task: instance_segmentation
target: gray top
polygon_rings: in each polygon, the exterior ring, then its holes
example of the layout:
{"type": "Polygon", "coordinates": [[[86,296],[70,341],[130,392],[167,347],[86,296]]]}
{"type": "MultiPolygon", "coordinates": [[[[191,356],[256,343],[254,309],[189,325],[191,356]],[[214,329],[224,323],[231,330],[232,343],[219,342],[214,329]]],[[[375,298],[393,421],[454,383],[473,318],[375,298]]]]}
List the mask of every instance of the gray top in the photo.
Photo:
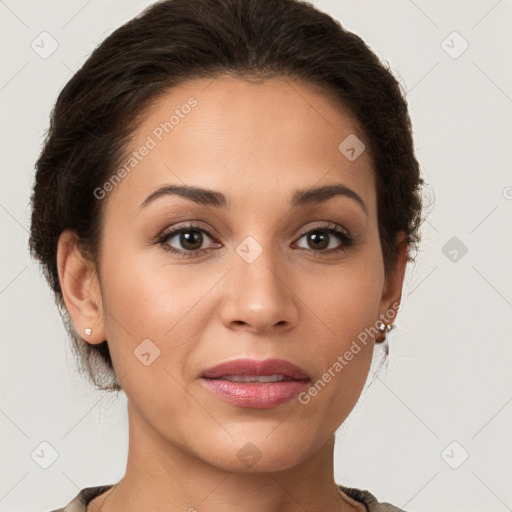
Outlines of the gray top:
{"type": "MultiPolygon", "coordinates": [[[[365,505],[367,512],[407,512],[388,503],[380,503],[373,494],[366,490],[362,490],[338,485],[339,489],[351,498],[365,505]]],[[[71,500],[65,507],[50,511],[53,512],[86,512],[87,504],[95,498],[110,489],[115,484],[100,486],[88,487],[81,490],[76,497],[71,500]]]]}

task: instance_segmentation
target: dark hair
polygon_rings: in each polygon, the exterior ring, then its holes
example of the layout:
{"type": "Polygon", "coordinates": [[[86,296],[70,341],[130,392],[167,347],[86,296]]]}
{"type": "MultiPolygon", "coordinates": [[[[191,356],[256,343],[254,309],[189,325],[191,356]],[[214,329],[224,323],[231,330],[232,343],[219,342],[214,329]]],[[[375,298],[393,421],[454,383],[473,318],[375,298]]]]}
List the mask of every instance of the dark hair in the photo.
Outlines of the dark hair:
{"type": "Polygon", "coordinates": [[[298,0],[169,0],[156,3],[116,30],[99,45],[61,91],[52,112],[50,126],[36,167],[29,246],[32,254],[42,265],[81,365],[98,389],[121,389],[113,368],[106,340],[98,345],[87,344],[75,330],[64,305],[57,269],[56,256],[59,236],[68,227],[77,233],[84,255],[95,261],[101,238],[102,202],[95,197],[94,191],[107,181],[124,159],[131,137],[149,106],[172,87],[190,80],[227,74],[249,80],[282,77],[298,79],[317,87],[350,113],[367,138],[375,172],[379,232],[386,275],[397,261],[398,249],[394,239],[400,230],[406,231],[409,248],[417,247],[422,206],[420,188],[423,184],[414,152],[411,125],[406,101],[399,84],[390,71],[358,36],[344,29],[338,22],[309,3],[298,0]]]}

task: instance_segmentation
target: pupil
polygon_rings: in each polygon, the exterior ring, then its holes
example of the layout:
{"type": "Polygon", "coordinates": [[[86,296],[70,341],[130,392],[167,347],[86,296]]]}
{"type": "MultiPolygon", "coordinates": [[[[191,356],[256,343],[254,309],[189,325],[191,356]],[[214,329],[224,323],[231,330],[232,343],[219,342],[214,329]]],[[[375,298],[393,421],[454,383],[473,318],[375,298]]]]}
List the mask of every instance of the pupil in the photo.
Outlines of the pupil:
{"type": "Polygon", "coordinates": [[[315,248],[320,249],[324,249],[328,246],[328,242],[326,234],[324,233],[316,232],[318,233],[311,234],[310,237],[310,241],[313,241],[313,243],[318,243],[320,240],[320,247],[318,246],[315,248]]]}
{"type": "Polygon", "coordinates": [[[200,248],[202,244],[202,233],[195,231],[191,232],[181,233],[181,238],[180,242],[184,248],[188,250],[192,250],[200,248]]]}

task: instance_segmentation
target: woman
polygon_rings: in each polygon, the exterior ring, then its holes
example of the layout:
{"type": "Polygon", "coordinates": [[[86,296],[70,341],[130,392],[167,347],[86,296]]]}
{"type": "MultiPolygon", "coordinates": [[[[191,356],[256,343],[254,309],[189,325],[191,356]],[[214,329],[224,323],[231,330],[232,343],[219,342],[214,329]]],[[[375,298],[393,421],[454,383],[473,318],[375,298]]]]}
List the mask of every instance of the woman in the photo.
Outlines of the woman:
{"type": "Polygon", "coordinates": [[[57,300],[80,362],[98,389],[124,391],[128,399],[129,447],[126,473],[118,483],[83,489],[62,511],[296,511],[400,511],[397,507],[380,502],[369,491],[346,487],[333,481],[334,434],[356,404],[369,372],[374,343],[383,342],[399,310],[405,268],[419,239],[422,181],[414,152],[407,106],[396,80],[362,41],[326,14],[298,0],[167,0],[154,5],[107,37],[66,85],[55,104],[48,136],[38,161],[32,204],[31,251],[42,265],[57,300]]]}

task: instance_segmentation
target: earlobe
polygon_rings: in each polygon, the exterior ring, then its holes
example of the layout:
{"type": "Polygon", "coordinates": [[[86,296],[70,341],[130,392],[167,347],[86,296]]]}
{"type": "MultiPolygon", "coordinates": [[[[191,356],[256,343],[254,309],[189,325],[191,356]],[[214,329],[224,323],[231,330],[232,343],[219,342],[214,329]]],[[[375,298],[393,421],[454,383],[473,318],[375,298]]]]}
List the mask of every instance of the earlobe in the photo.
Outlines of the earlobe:
{"type": "Polygon", "coordinates": [[[106,338],[104,328],[104,319],[101,292],[95,267],[93,263],[85,258],[80,252],[76,233],[71,230],[65,230],[59,237],[57,253],[57,266],[59,277],[59,281],[65,305],[78,334],[92,344],[102,343],[106,338]]]}

